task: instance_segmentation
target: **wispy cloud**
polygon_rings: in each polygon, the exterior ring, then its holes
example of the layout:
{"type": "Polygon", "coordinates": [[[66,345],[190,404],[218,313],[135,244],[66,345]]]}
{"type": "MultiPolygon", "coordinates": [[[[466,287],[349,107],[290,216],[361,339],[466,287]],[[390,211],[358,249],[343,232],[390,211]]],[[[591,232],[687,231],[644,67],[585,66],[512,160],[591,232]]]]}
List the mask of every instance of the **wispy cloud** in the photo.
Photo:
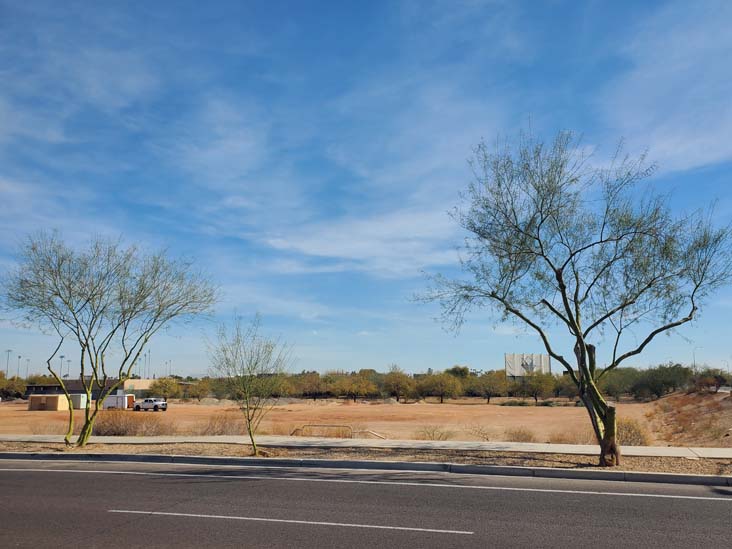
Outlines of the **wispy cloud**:
{"type": "Polygon", "coordinates": [[[293,251],[306,256],[315,256],[345,260],[355,270],[367,271],[378,275],[416,277],[425,267],[455,262],[457,257],[452,245],[456,232],[454,223],[444,211],[418,211],[405,209],[392,211],[386,214],[365,218],[348,218],[344,220],[328,221],[301,226],[295,231],[268,238],[265,242],[276,249],[293,251]]]}
{"type": "Polygon", "coordinates": [[[633,26],[629,37],[624,37],[625,45],[621,51],[628,65],[609,85],[606,92],[599,99],[609,127],[617,134],[626,136],[633,147],[649,147],[650,157],[659,162],[662,170],[683,170],[732,160],[732,80],[729,76],[730,52],[732,48],[732,37],[728,23],[732,18],[732,4],[723,0],[691,3],[676,1],[665,6],[649,19],[644,19],[633,26]]]}

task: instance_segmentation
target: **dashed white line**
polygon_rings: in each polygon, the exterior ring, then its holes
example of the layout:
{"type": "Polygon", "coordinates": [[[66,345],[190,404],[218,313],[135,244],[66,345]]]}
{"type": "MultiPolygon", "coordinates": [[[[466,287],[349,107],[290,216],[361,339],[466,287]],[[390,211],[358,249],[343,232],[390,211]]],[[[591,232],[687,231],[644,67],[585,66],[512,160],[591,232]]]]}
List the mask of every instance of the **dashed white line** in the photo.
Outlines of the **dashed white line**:
{"type": "Polygon", "coordinates": [[[220,519],[244,521],[266,522],[273,523],[284,523],[306,525],[342,527],[372,529],[392,530],[416,532],[434,533],[464,535],[473,535],[474,532],[468,531],[395,526],[364,524],[298,520],[292,519],[281,519],[258,517],[250,517],[185,513],[132,510],[109,510],[110,513],[132,514],[154,516],[165,516],[191,518],[220,519]]]}

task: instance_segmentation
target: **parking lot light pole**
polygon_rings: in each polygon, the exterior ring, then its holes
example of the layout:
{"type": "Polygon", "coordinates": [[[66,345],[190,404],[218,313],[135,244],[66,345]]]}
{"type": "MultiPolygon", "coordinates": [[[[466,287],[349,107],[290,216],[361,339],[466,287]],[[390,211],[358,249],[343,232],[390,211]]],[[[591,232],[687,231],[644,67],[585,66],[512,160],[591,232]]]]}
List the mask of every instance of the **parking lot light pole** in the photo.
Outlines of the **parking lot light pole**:
{"type": "Polygon", "coordinates": [[[12,352],[12,349],[8,349],[4,352],[6,352],[6,379],[9,378],[9,357],[12,352]]]}

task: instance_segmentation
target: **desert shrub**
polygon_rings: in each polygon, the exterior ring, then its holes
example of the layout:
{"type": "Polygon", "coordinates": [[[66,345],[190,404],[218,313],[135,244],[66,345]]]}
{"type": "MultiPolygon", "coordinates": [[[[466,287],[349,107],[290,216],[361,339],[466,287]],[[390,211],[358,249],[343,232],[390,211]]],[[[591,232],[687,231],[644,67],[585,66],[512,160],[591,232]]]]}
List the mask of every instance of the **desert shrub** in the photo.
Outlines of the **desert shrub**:
{"type": "Polygon", "coordinates": [[[30,429],[31,433],[35,435],[58,435],[65,434],[68,427],[67,422],[61,421],[51,421],[38,424],[31,424],[30,429]]]}
{"type": "Polygon", "coordinates": [[[277,435],[288,436],[300,426],[292,423],[283,423],[275,422],[277,423],[272,423],[265,426],[261,425],[259,431],[261,434],[272,435],[277,435]]]}
{"type": "Polygon", "coordinates": [[[208,436],[225,435],[243,435],[247,434],[243,416],[237,412],[221,412],[213,415],[202,425],[199,431],[200,435],[208,436]]]}
{"type": "Polygon", "coordinates": [[[445,429],[441,426],[435,425],[425,425],[416,432],[416,438],[420,440],[446,441],[454,436],[454,432],[450,430],[445,429]]]}
{"type": "Polygon", "coordinates": [[[528,429],[523,427],[518,427],[520,428],[508,429],[504,432],[505,441],[512,442],[536,442],[537,440],[535,435],[532,431],[528,429]]]}
{"type": "Polygon", "coordinates": [[[617,440],[620,445],[633,446],[646,446],[650,444],[651,438],[646,428],[644,427],[636,420],[628,418],[619,418],[617,422],[617,440]]]}
{"type": "Polygon", "coordinates": [[[342,426],[336,425],[332,426],[324,425],[315,425],[313,426],[308,426],[304,427],[301,434],[305,436],[332,438],[352,438],[353,434],[353,429],[349,426],[346,425],[342,426]]]}
{"type": "Polygon", "coordinates": [[[483,441],[491,441],[491,434],[488,428],[478,424],[465,425],[464,429],[467,433],[478,438],[483,441]]]}
{"type": "Polygon", "coordinates": [[[529,406],[532,404],[528,401],[520,400],[511,400],[500,403],[501,406],[529,406]]]}
{"type": "Polygon", "coordinates": [[[535,405],[540,406],[549,407],[553,407],[557,405],[555,402],[551,401],[541,401],[543,402],[539,402],[535,405]]]}
{"type": "Polygon", "coordinates": [[[175,434],[175,429],[171,422],[165,420],[161,415],[145,414],[135,414],[134,412],[121,410],[112,410],[101,412],[98,416],[94,425],[93,434],[100,436],[150,436],[171,435],[175,434]]]}
{"type": "Polygon", "coordinates": [[[549,443],[556,444],[595,444],[596,442],[594,435],[590,429],[583,432],[572,432],[560,431],[549,434],[549,443]]]}

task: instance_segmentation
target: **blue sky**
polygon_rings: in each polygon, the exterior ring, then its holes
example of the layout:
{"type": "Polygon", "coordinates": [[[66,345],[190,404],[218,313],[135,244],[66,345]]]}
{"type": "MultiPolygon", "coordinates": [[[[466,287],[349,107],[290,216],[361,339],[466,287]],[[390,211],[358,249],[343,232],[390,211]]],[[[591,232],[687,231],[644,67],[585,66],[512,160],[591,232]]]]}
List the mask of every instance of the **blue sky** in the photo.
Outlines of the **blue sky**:
{"type": "MultiPolygon", "coordinates": [[[[441,329],[436,306],[414,304],[409,297],[426,287],[421,271],[454,273],[461,233],[447,214],[470,179],[467,161],[476,142],[528,128],[547,137],[564,128],[578,131],[601,159],[624,137],[629,151],[646,151],[660,168],[652,184],[670,194],[677,209],[697,208],[717,199],[716,217],[721,224],[732,221],[732,82],[730,71],[732,3],[727,2],[615,2],[407,2],[85,2],[0,2],[0,269],[10,268],[17,245],[31,230],[59,228],[69,241],[82,243],[92,233],[124,236],[125,241],[194,258],[221,286],[225,298],[215,313],[220,320],[261,311],[266,329],[293,343],[298,369],[383,369],[393,361],[408,370],[442,369],[458,363],[481,369],[501,367],[503,352],[540,352],[539,340],[512,326],[501,326],[487,314],[476,313],[457,336],[441,329]]],[[[732,312],[732,292],[725,291],[707,307],[699,321],[679,335],[659,340],[635,363],[640,366],[672,359],[721,365],[732,358],[728,318],[732,312]]],[[[173,329],[152,342],[152,362],[159,373],[169,359],[180,374],[203,374],[208,369],[204,336],[212,333],[210,321],[173,329]]],[[[0,347],[38,371],[50,349],[51,339],[1,321],[0,347]]]]}

